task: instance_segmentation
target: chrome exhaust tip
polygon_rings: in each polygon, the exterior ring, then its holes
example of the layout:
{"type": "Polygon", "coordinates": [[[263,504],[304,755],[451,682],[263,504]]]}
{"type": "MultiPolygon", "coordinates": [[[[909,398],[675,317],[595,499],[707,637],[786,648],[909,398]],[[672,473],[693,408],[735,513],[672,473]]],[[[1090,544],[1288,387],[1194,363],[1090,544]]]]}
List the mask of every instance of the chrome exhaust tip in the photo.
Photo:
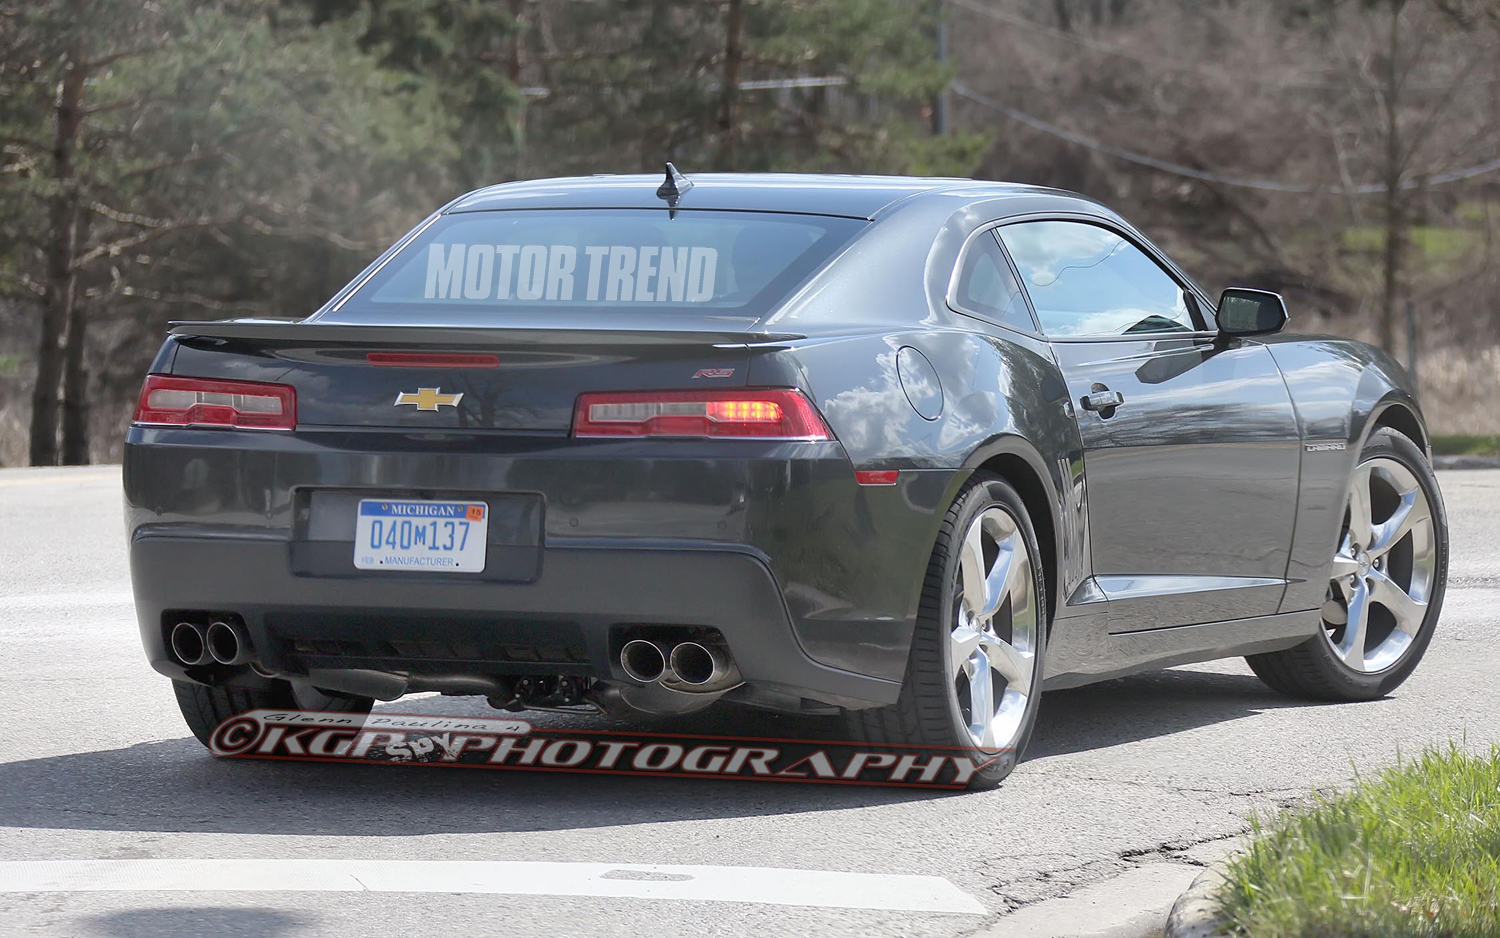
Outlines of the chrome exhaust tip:
{"type": "Polygon", "coordinates": [[[202,626],[188,622],[180,622],[174,626],[170,634],[169,641],[172,654],[183,664],[189,666],[197,666],[209,663],[212,659],[207,646],[206,632],[202,626]]]}
{"type": "Polygon", "coordinates": [[[622,668],[628,677],[638,682],[649,684],[659,681],[664,675],[667,667],[667,659],[661,647],[650,641],[637,639],[627,642],[621,649],[619,660],[622,668]]]}
{"type": "Polygon", "coordinates": [[[206,643],[207,649],[213,660],[223,665],[239,665],[249,663],[253,657],[253,650],[248,633],[242,624],[217,620],[210,624],[206,632],[206,643]]]}
{"type": "Polygon", "coordinates": [[[672,649],[668,664],[676,679],[687,685],[699,686],[723,680],[729,674],[729,661],[722,649],[693,642],[682,642],[672,649]]]}

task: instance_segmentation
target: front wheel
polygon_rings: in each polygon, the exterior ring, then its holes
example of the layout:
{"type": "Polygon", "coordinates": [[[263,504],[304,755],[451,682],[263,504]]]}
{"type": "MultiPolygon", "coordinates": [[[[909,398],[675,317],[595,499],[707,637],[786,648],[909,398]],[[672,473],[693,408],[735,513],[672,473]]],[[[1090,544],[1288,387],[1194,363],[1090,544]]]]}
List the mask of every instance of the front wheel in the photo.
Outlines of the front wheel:
{"type": "Polygon", "coordinates": [[[1292,649],[1247,657],[1250,667],[1269,687],[1289,695],[1320,700],[1353,701],[1376,699],[1396,688],[1412,673],[1426,651],[1441,609],[1447,574],[1447,522],[1437,480],[1420,447],[1391,428],[1379,428],[1372,434],[1360,455],[1352,477],[1322,615],[1322,634],[1292,649]]]}
{"type": "Polygon", "coordinates": [[[367,714],[373,706],[373,698],[335,694],[307,685],[296,685],[284,680],[276,680],[268,688],[252,689],[232,687],[212,687],[194,682],[173,680],[175,695],[182,714],[193,735],[204,745],[208,747],[214,729],[226,719],[256,709],[296,709],[367,714]]]}
{"type": "Polygon", "coordinates": [[[997,475],[975,473],[946,514],[929,563],[901,696],[894,706],[846,713],[849,730],[859,742],[964,748],[981,768],[970,779],[971,789],[993,788],[1012,771],[1031,735],[1039,705],[1047,617],[1045,583],[1036,536],[1024,504],[1012,486],[997,475]]]}

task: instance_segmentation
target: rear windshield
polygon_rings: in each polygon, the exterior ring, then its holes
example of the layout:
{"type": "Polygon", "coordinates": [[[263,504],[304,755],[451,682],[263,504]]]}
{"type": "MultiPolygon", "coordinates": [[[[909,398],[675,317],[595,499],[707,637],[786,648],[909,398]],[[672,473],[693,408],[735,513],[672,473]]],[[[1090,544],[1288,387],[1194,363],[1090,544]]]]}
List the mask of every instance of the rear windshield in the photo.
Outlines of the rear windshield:
{"type": "Polygon", "coordinates": [[[723,311],[761,316],[789,294],[860,229],[864,222],[847,218],[747,212],[640,210],[562,210],[461,212],[440,218],[345,303],[340,319],[389,321],[394,316],[451,320],[472,314],[479,321],[513,310],[589,309],[723,311]]]}

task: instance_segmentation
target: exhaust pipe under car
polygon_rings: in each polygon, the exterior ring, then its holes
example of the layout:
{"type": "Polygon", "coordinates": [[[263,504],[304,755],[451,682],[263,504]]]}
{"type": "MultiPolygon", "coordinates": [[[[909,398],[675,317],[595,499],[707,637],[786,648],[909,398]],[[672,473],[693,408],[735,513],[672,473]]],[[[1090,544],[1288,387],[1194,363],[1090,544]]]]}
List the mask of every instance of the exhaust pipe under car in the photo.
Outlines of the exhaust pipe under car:
{"type": "Polygon", "coordinates": [[[206,643],[207,649],[213,660],[223,665],[239,665],[251,662],[254,656],[253,649],[248,632],[243,625],[237,622],[217,620],[210,624],[206,632],[206,643]]]}
{"type": "Polygon", "coordinates": [[[672,649],[668,664],[676,679],[687,685],[700,686],[722,681],[729,673],[730,668],[729,661],[723,650],[714,646],[691,642],[682,642],[672,649]]]}
{"type": "Polygon", "coordinates": [[[172,654],[183,664],[189,666],[197,666],[206,664],[213,660],[209,651],[205,629],[196,623],[180,622],[172,628],[169,639],[172,654]]]}
{"type": "Polygon", "coordinates": [[[619,659],[622,669],[633,680],[647,684],[659,681],[665,675],[667,664],[667,657],[662,648],[654,642],[641,639],[635,639],[625,643],[621,650],[619,659]]]}

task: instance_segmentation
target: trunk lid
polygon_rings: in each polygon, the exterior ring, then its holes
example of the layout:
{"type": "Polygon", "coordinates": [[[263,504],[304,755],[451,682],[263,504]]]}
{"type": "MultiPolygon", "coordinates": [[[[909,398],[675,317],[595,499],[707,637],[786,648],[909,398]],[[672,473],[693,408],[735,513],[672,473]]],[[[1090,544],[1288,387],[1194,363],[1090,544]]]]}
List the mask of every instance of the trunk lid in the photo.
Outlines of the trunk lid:
{"type": "Polygon", "coordinates": [[[703,389],[746,386],[752,343],[761,348],[793,340],[798,336],[693,328],[643,330],[580,328],[428,327],[307,323],[246,320],[210,323],[174,323],[178,345],[173,374],[286,384],[297,390],[298,427],[341,427],[465,431],[568,431],[578,395],[588,391],[703,389]]]}

